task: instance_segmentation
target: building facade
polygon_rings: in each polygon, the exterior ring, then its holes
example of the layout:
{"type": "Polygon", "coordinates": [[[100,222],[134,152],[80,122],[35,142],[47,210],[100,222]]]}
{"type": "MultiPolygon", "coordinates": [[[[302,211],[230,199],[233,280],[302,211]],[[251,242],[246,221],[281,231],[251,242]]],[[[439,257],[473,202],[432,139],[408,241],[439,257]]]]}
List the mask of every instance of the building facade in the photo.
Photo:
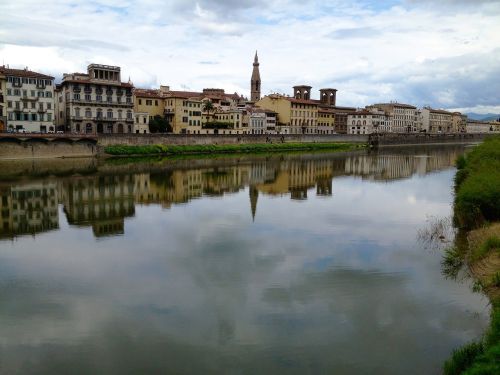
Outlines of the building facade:
{"type": "Polygon", "coordinates": [[[348,114],[348,134],[364,134],[381,133],[388,132],[385,130],[389,127],[390,117],[384,110],[373,108],[369,110],[362,110],[348,114]]]}
{"type": "Polygon", "coordinates": [[[433,109],[429,107],[425,107],[421,109],[422,119],[422,130],[426,132],[433,133],[451,133],[453,128],[452,113],[444,110],[437,109],[433,109]]]}
{"type": "Polygon", "coordinates": [[[6,101],[5,103],[6,91],[6,78],[4,74],[0,72],[0,132],[3,132],[7,130],[6,101]]]}
{"type": "Polygon", "coordinates": [[[90,64],[87,73],[77,73],[63,74],[60,93],[58,90],[58,105],[59,111],[58,115],[61,119],[57,123],[64,123],[67,131],[80,134],[119,133],[133,133],[135,119],[134,114],[133,91],[133,84],[121,82],[121,69],[117,66],[90,64]]]}
{"type": "Polygon", "coordinates": [[[7,125],[9,129],[17,131],[36,132],[55,132],[54,93],[54,77],[24,69],[11,69],[2,65],[0,68],[0,74],[4,76],[5,84],[4,89],[6,94],[3,99],[7,107],[5,112],[7,125]]]}
{"type": "Polygon", "coordinates": [[[389,117],[389,126],[385,130],[385,132],[402,133],[412,133],[417,132],[417,107],[407,104],[392,102],[390,103],[380,103],[367,107],[369,110],[374,108],[385,111],[389,117]]]}

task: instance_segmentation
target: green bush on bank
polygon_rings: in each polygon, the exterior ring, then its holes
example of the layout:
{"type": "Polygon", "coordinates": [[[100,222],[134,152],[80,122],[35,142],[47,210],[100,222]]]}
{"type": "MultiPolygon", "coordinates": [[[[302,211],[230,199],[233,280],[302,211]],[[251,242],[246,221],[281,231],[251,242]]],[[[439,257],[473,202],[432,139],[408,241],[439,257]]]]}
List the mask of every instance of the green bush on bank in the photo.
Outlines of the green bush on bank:
{"type": "Polygon", "coordinates": [[[217,145],[213,144],[207,145],[145,145],[141,146],[115,145],[105,147],[105,153],[112,155],[159,155],[157,154],[171,155],[205,153],[254,153],[293,150],[348,150],[363,146],[344,143],[260,143],[258,144],[229,144],[217,145]]]}
{"type": "Polygon", "coordinates": [[[470,229],[480,226],[486,221],[495,221],[500,219],[500,137],[497,136],[486,140],[481,145],[477,146],[464,158],[457,160],[458,171],[455,180],[455,187],[456,191],[455,202],[455,223],[459,228],[470,229]]]}

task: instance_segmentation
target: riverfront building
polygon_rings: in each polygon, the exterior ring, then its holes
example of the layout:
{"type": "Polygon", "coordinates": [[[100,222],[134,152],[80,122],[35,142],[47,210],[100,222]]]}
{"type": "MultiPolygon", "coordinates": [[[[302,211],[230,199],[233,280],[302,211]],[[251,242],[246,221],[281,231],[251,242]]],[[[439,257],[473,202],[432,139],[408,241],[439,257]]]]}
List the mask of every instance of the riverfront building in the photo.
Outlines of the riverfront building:
{"type": "Polygon", "coordinates": [[[419,131],[417,128],[417,108],[412,105],[394,102],[389,103],[380,103],[367,107],[368,110],[373,109],[378,109],[386,112],[389,121],[388,126],[379,132],[406,133],[413,133],[419,131]]]}
{"type": "Polygon", "coordinates": [[[134,120],[133,107],[133,86],[130,82],[126,83],[121,81],[120,67],[95,64],[89,64],[87,73],[76,73],[64,74],[62,82],[58,91],[58,124],[64,124],[66,130],[75,133],[85,134],[108,133],[133,133],[134,120]]]}
{"type": "Polygon", "coordinates": [[[6,104],[5,100],[6,94],[6,78],[4,74],[0,72],[0,132],[6,131],[7,130],[6,111],[6,104]]]}
{"type": "Polygon", "coordinates": [[[24,69],[11,69],[4,66],[0,66],[0,75],[4,77],[1,90],[2,101],[0,101],[0,105],[5,113],[7,128],[18,131],[41,132],[43,133],[55,131],[54,122],[55,118],[54,113],[54,77],[24,69]]]}
{"type": "Polygon", "coordinates": [[[425,107],[421,109],[422,119],[422,126],[423,130],[429,133],[449,133],[453,131],[453,122],[452,117],[453,113],[448,111],[437,109],[433,109],[429,107],[425,107]]]}

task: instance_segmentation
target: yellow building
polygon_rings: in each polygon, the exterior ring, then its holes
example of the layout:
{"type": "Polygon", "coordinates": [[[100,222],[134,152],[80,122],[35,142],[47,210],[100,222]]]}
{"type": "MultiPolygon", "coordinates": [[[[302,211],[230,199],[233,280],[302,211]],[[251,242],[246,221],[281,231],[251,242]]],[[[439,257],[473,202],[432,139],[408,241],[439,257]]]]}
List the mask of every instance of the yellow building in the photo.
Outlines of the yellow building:
{"type": "Polygon", "coordinates": [[[201,134],[202,124],[202,108],[203,104],[199,97],[194,95],[170,92],[165,99],[165,106],[164,113],[172,128],[174,134],[201,134]]]}
{"type": "Polygon", "coordinates": [[[452,127],[451,131],[457,133],[462,133],[466,131],[467,120],[467,116],[463,115],[459,112],[453,112],[452,115],[452,127]]]}
{"type": "Polygon", "coordinates": [[[134,92],[134,112],[147,113],[149,121],[156,116],[164,117],[164,107],[165,109],[164,95],[161,90],[135,89],[134,92]]]}
{"type": "Polygon", "coordinates": [[[273,111],[277,113],[277,133],[282,134],[318,134],[318,122],[319,106],[317,101],[306,99],[299,99],[277,94],[272,94],[264,97],[255,104],[262,108],[273,111]]]}
{"type": "Polygon", "coordinates": [[[327,108],[318,108],[318,119],[317,128],[319,134],[331,134],[335,133],[335,110],[327,108]]]}

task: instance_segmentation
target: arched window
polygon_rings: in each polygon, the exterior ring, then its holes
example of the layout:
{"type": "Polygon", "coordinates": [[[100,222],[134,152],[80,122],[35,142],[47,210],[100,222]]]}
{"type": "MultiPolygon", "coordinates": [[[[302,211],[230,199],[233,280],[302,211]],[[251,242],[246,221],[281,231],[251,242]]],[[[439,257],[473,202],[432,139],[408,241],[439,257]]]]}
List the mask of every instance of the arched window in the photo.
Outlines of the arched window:
{"type": "Polygon", "coordinates": [[[113,117],[113,111],[110,109],[108,109],[107,112],[107,117],[108,119],[112,119],[113,117]]]}
{"type": "Polygon", "coordinates": [[[103,116],[102,109],[98,108],[96,113],[96,117],[99,119],[101,119],[103,116]]]}
{"type": "Polygon", "coordinates": [[[128,110],[127,113],[127,119],[132,119],[132,111],[128,110]]]}
{"type": "Polygon", "coordinates": [[[90,108],[86,108],[85,111],[85,117],[90,118],[92,117],[92,112],[90,108]]]}

